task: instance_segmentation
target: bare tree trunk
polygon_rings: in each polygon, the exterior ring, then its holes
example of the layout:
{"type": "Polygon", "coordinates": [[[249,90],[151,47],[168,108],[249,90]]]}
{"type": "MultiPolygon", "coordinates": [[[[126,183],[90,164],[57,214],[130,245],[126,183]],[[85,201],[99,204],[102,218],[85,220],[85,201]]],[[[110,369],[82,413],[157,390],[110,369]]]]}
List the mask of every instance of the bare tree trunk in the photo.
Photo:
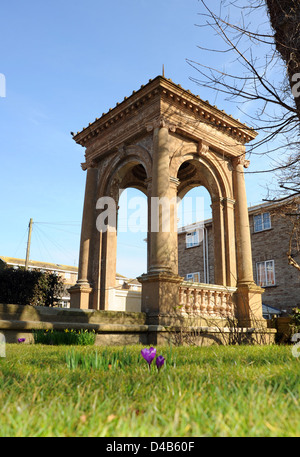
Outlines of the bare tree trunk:
{"type": "MultiPolygon", "coordinates": [[[[300,80],[300,4],[299,0],[266,0],[271,25],[274,30],[274,37],[277,50],[286,64],[289,81],[292,92],[296,82],[300,80]],[[294,77],[298,73],[298,78],[294,77]]],[[[299,119],[300,119],[300,90],[298,90],[296,95],[293,93],[299,119]]]]}

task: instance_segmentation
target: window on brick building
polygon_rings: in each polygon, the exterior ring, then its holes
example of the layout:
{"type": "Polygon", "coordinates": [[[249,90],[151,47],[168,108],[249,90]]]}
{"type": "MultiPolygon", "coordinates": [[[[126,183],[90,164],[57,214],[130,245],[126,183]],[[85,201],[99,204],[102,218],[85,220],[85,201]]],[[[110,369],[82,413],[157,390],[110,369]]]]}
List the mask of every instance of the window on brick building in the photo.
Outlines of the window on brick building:
{"type": "Polygon", "coordinates": [[[266,212],[268,213],[264,213],[257,215],[254,216],[254,232],[258,232],[266,230],[271,228],[271,220],[270,213],[266,212]]]}
{"type": "Polygon", "coordinates": [[[188,273],[186,276],[186,280],[189,281],[196,282],[200,282],[200,274],[199,272],[195,272],[193,273],[188,273]]]}
{"type": "Polygon", "coordinates": [[[257,279],[257,284],[262,287],[272,286],[275,285],[275,269],[274,260],[267,260],[269,261],[258,262],[256,263],[257,279]]]}
{"type": "Polygon", "coordinates": [[[195,231],[187,233],[186,234],[186,247],[188,248],[196,246],[200,245],[199,244],[199,234],[198,230],[195,230],[195,231]]]}

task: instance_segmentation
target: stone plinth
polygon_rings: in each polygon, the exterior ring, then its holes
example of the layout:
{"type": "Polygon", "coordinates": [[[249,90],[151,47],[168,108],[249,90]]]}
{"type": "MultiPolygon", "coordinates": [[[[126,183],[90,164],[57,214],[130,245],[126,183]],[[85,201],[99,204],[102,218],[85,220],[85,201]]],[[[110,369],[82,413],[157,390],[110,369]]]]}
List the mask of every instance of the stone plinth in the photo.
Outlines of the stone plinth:
{"type": "Polygon", "coordinates": [[[174,316],[178,313],[179,297],[179,285],[182,281],[183,278],[177,275],[168,274],[163,272],[161,273],[152,273],[143,275],[137,279],[142,283],[142,307],[141,311],[147,314],[147,322],[153,324],[169,323],[172,316],[174,316]]]}
{"type": "Polygon", "coordinates": [[[69,289],[67,290],[70,294],[71,298],[72,308],[89,309],[90,307],[90,295],[92,291],[92,288],[88,285],[90,284],[83,284],[77,283],[69,289]]]}
{"type": "Polygon", "coordinates": [[[265,290],[258,286],[253,282],[249,283],[242,283],[238,285],[237,291],[235,294],[235,298],[237,306],[237,311],[236,316],[238,320],[240,327],[267,327],[267,323],[262,314],[262,295],[265,290]]]}

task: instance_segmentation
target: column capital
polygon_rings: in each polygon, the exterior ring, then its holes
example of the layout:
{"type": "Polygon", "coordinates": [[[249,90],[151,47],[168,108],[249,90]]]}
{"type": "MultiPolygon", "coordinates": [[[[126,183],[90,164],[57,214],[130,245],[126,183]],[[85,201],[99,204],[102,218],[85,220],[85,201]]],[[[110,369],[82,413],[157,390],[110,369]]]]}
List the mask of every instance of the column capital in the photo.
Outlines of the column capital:
{"type": "Polygon", "coordinates": [[[214,207],[223,206],[224,200],[226,200],[222,197],[215,197],[217,198],[212,198],[211,203],[211,205],[209,206],[214,207]]]}
{"type": "Polygon", "coordinates": [[[86,162],[82,163],[81,162],[81,167],[83,171],[85,171],[89,168],[96,168],[98,163],[93,160],[86,160],[86,162]]]}
{"type": "Polygon", "coordinates": [[[170,176],[169,181],[170,179],[170,184],[174,185],[176,188],[178,187],[180,183],[179,179],[174,177],[170,176]]]}
{"type": "Polygon", "coordinates": [[[238,165],[242,165],[244,168],[248,168],[250,164],[250,160],[248,160],[246,159],[244,154],[237,157],[235,157],[232,159],[232,163],[235,169],[238,165]]]}
{"type": "Polygon", "coordinates": [[[236,202],[236,200],[228,197],[224,197],[223,199],[223,203],[225,204],[234,206],[236,202]]]}
{"type": "Polygon", "coordinates": [[[148,132],[150,132],[157,128],[168,128],[169,131],[174,132],[176,131],[177,126],[169,121],[165,116],[161,115],[159,117],[153,120],[153,121],[146,124],[146,128],[148,132]]]}
{"type": "Polygon", "coordinates": [[[152,187],[152,177],[148,177],[150,178],[146,178],[145,181],[144,181],[147,187],[147,191],[151,191],[152,187]]]}

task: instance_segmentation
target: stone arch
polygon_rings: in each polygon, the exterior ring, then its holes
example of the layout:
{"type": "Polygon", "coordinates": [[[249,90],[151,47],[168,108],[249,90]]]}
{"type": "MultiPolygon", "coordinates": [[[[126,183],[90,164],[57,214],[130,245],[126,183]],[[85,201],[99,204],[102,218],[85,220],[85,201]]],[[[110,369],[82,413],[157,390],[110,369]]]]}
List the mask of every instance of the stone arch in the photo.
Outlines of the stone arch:
{"type": "MultiPolygon", "coordinates": [[[[201,154],[189,145],[183,147],[179,154],[171,161],[170,168],[173,177],[177,177],[180,182],[180,178],[178,175],[180,168],[184,163],[188,162],[196,164],[196,166],[201,167],[203,184],[212,196],[212,199],[217,198],[233,198],[232,180],[229,178],[230,172],[226,174],[226,168],[230,169],[228,163],[225,159],[218,158],[216,154],[209,153],[201,154]]],[[[185,183],[179,184],[178,192],[180,196],[185,183]]],[[[192,179],[191,175],[189,179],[192,179]]]]}
{"type": "MultiPolygon", "coordinates": [[[[121,146],[116,153],[104,167],[99,166],[99,174],[97,192],[97,199],[101,197],[112,197],[115,202],[116,217],[117,222],[118,204],[121,190],[131,187],[138,189],[147,195],[147,180],[151,173],[151,156],[148,150],[142,146],[139,145],[121,146]]],[[[103,233],[95,234],[94,248],[97,253],[95,257],[96,259],[93,270],[94,283],[99,284],[97,293],[94,286],[94,308],[101,309],[108,309],[110,298],[110,292],[115,286],[117,251],[117,230],[115,231],[108,231],[103,233]]]]}
{"type": "Polygon", "coordinates": [[[178,157],[173,169],[179,181],[178,190],[178,195],[181,199],[190,189],[199,186],[204,186],[211,196],[212,206],[214,257],[214,273],[215,283],[229,286],[233,284],[236,279],[236,273],[235,250],[232,246],[230,237],[234,236],[232,229],[234,225],[234,215],[228,205],[229,201],[233,202],[232,195],[233,193],[232,186],[224,168],[228,165],[225,161],[218,160],[217,156],[209,153],[201,155],[187,151],[183,156],[178,157]]]}
{"type": "Polygon", "coordinates": [[[151,174],[151,169],[152,165],[151,160],[151,155],[147,149],[138,145],[133,145],[131,146],[119,148],[120,153],[116,154],[100,176],[99,185],[97,193],[98,196],[105,195],[115,196],[115,192],[116,188],[135,187],[145,193],[147,189],[146,180],[151,174]],[[146,176],[138,176],[138,173],[133,173],[133,176],[128,176],[135,167],[143,167],[146,176]]]}

